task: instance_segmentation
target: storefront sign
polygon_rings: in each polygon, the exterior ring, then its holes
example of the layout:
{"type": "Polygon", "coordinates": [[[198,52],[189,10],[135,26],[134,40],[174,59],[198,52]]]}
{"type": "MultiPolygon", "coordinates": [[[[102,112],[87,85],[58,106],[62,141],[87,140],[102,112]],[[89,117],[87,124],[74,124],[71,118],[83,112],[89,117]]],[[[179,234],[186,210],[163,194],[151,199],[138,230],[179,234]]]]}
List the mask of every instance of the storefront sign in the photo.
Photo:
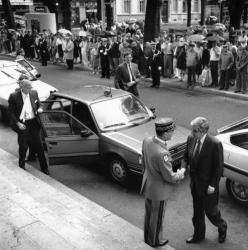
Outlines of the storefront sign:
{"type": "Polygon", "coordinates": [[[35,7],[35,12],[40,12],[45,13],[46,11],[45,7],[41,6],[37,7],[35,7]]]}

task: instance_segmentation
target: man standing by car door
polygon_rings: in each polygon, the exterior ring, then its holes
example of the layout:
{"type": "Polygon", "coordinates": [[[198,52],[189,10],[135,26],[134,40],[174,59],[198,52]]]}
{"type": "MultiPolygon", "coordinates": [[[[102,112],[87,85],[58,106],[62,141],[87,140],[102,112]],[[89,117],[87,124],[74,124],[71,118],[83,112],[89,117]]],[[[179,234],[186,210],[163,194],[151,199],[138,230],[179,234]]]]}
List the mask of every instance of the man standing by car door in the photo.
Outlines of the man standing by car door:
{"type": "Polygon", "coordinates": [[[172,159],[166,145],[166,141],[171,140],[175,128],[175,124],[171,118],[158,118],[155,123],[156,136],[149,137],[144,139],[142,147],[144,172],[143,177],[141,191],[145,196],[145,212],[144,235],[144,240],[149,246],[156,247],[167,245],[168,241],[163,238],[163,220],[167,201],[174,189],[173,184],[178,182],[184,178],[184,169],[173,173],[172,166],[172,159]]]}
{"type": "Polygon", "coordinates": [[[223,158],[223,150],[222,143],[212,136],[208,134],[209,124],[208,120],[203,117],[198,117],[192,120],[190,124],[192,128],[192,134],[188,137],[186,149],[181,167],[186,168],[189,164],[190,168],[189,172],[191,180],[190,184],[193,201],[193,216],[192,220],[194,228],[194,234],[186,240],[186,243],[197,243],[204,240],[206,228],[205,221],[205,214],[214,226],[218,227],[219,237],[219,243],[223,243],[226,239],[227,225],[226,221],[222,217],[218,207],[219,191],[219,182],[223,172],[223,167],[224,163],[223,158]]]}
{"type": "Polygon", "coordinates": [[[28,147],[29,138],[32,138],[33,145],[35,146],[35,152],[37,152],[40,165],[41,169],[45,174],[49,174],[47,162],[45,156],[43,147],[40,136],[40,132],[41,126],[40,121],[37,114],[42,112],[42,108],[40,106],[40,102],[37,91],[32,90],[32,82],[24,78],[20,83],[20,89],[11,94],[8,101],[9,105],[10,123],[13,130],[17,133],[18,137],[19,151],[19,167],[25,170],[25,162],[26,154],[28,147]]]}
{"type": "Polygon", "coordinates": [[[124,54],[124,58],[125,62],[121,64],[117,67],[116,74],[114,82],[116,88],[125,90],[129,92],[138,97],[139,97],[138,88],[137,90],[137,85],[139,81],[141,76],[139,71],[138,69],[138,65],[134,63],[132,63],[132,55],[131,51],[124,54]]]}

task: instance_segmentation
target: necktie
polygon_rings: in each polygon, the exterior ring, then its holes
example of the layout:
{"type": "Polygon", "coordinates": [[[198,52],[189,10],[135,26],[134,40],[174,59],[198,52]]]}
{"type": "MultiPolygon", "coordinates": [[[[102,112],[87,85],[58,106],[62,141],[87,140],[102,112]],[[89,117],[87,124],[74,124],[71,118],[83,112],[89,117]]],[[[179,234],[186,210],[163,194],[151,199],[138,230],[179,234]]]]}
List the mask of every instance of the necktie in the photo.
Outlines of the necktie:
{"type": "Polygon", "coordinates": [[[130,76],[130,82],[134,81],[133,80],[133,76],[130,63],[127,64],[130,76]]]}
{"type": "Polygon", "coordinates": [[[196,145],[194,153],[194,158],[197,159],[200,153],[200,150],[201,142],[199,139],[196,144],[196,145]]]}

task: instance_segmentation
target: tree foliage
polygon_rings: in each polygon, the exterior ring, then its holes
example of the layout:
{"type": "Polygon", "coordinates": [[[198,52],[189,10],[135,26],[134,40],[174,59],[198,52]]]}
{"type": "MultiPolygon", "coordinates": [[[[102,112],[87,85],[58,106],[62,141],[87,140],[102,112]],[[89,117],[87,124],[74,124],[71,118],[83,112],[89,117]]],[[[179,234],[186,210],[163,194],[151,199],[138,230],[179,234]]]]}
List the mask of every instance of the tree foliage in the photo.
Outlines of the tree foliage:
{"type": "Polygon", "coordinates": [[[10,28],[14,29],[15,27],[15,25],[13,13],[11,7],[10,0],[2,0],[2,5],[4,10],[6,23],[8,28],[10,28]]]}
{"type": "Polygon", "coordinates": [[[230,0],[229,3],[229,7],[230,23],[230,27],[234,27],[235,29],[239,29],[240,27],[241,17],[244,9],[245,3],[247,1],[243,0],[234,0],[236,1],[230,0]]]}
{"type": "Polygon", "coordinates": [[[191,26],[191,0],[187,0],[187,27],[191,26]]]}

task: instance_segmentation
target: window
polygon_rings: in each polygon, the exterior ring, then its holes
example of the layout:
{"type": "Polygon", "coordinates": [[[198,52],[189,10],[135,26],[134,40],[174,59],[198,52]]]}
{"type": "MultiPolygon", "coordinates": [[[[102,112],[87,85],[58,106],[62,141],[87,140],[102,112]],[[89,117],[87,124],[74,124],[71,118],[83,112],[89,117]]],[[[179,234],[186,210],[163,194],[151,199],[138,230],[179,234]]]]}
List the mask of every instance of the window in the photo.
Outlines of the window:
{"type": "Polygon", "coordinates": [[[124,13],[130,13],[131,9],[131,5],[130,0],[124,0],[124,13]]]}
{"type": "Polygon", "coordinates": [[[182,11],[183,13],[187,12],[187,5],[186,0],[183,0],[182,5],[182,11]]]}
{"type": "Polygon", "coordinates": [[[199,12],[199,0],[194,0],[194,12],[199,12]]]}
{"type": "Polygon", "coordinates": [[[139,11],[140,13],[144,13],[145,11],[145,0],[139,0],[139,11]]]}
{"type": "Polygon", "coordinates": [[[173,3],[173,10],[176,14],[178,11],[178,0],[174,0],[173,3]]]}

